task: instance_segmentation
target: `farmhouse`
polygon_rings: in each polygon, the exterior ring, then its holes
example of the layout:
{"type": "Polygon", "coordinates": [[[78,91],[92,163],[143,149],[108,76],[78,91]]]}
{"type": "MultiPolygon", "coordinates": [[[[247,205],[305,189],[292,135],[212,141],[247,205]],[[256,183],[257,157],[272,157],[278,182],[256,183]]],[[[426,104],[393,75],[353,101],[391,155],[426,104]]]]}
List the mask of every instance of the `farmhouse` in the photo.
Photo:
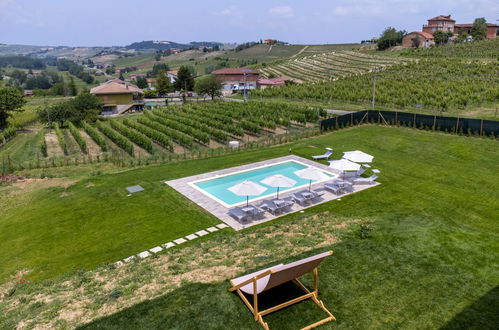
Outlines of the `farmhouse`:
{"type": "Polygon", "coordinates": [[[132,111],[143,109],[144,103],[143,98],[144,92],[136,86],[118,79],[110,80],[98,86],[91,89],[90,93],[96,95],[103,103],[103,115],[109,115],[120,114],[132,111]]]}
{"type": "Polygon", "coordinates": [[[130,74],[129,78],[130,78],[131,81],[136,81],[140,78],[145,78],[148,76],[145,74],[130,74]]]}
{"type": "MultiPolygon", "coordinates": [[[[409,47],[414,46],[413,39],[419,39],[419,46],[424,47],[428,47],[434,44],[433,34],[438,31],[449,32],[453,34],[453,38],[464,33],[471,34],[471,29],[474,24],[456,24],[455,20],[451,18],[451,15],[440,15],[429,19],[427,24],[423,25],[422,32],[412,32],[403,37],[402,44],[405,47],[409,47]]],[[[496,39],[499,35],[499,25],[493,24],[487,24],[486,39],[496,39]]]]}
{"type": "Polygon", "coordinates": [[[235,92],[239,90],[248,90],[257,89],[258,85],[259,75],[259,71],[251,69],[245,68],[224,68],[217,70],[213,71],[212,74],[219,78],[223,85],[222,92],[225,93],[231,92],[235,92]]]}
{"type": "Polygon", "coordinates": [[[178,79],[178,70],[169,70],[171,71],[167,71],[167,76],[170,80],[172,84],[173,83],[178,79]]]}

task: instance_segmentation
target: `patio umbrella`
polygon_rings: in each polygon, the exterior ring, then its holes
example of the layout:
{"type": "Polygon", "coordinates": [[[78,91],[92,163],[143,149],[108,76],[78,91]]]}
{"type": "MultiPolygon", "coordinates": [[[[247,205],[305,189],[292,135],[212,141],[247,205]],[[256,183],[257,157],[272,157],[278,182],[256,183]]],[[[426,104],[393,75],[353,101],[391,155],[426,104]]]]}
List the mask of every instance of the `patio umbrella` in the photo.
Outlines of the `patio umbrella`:
{"type": "Polygon", "coordinates": [[[277,174],[266,178],[265,179],[260,181],[262,183],[272,187],[277,187],[277,200],[279,197],[279,188],[282,187],[290,187],[294,186],[297,182],[294,180],[285,176],[280,174],[277,174]]]}
{"type": "Polygon", "coordinates": [[[329,161],[330,164],[329,167],[337,170],[341,172],[348,171],[357,171],[360,169],[361,165],[358,164],[353,162],[346,159],[339,159],[341,160],[337,160],[329,161]]]}
{"type": "Polygon", "coordinates": [[[374,157],[368,154],[358,150],[354,151],[343,152],[343,158],[349,160],[353,162],[364,163],[371,163],[374,157]]]}
{"type": "Polygon", "coordinates": [[[239,183],[229,188],[228,189],[228,190],[237,195],[242,196],[246,196],[247,198],[247,207],[249,203],[249,196],[254,196],[259,195],[268,189],[254,182],[249,180],[245,180],[245,181],[239,183]]]}
{"type": "Polygon", "coordinates": [[[309,192],[311,189],[311,184],[312,180],[317,181],[329,179],[330,177],[328,176],[322,171],[318,169],[311,167],[307,167],[309,168],[302,169],[294,172],[297,176],[304,179],[308,179],[310,180],[309,187],[309,192]]]}

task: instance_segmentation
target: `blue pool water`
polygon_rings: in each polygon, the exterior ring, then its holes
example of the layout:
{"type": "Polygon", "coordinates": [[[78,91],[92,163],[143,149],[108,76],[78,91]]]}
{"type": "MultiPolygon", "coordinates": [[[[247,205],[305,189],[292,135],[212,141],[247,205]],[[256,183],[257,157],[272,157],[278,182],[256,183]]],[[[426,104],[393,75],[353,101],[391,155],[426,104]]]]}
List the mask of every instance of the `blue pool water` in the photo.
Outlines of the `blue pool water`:
{"type": "MultiPolygon", "coordinates": [[[[194,183],[194,185],[209,195],[230,206],[246,202],[246,196],[238,196],[227,189],[243,181],[248,180],[255,182],[267,188],[261,195],[255,196],[250,196],[250,201],[273,195],[276,196],[277,188],[271,187],[260,182],[262,180],[272,175],[279,174],[289,177],[297,182],[294,187],[284,188],[280,187],[279,192],[284,192],[290,189],[296,189],[299,187],[308,187],[310,180],[303,179],[294,174],[294,172],[305,168],[309,166],[293,161],[287,162],[246,171],[221,177],[206,180],[194,183]]],[[[334,174],[323,172],[333,179],[334,174]]]]}

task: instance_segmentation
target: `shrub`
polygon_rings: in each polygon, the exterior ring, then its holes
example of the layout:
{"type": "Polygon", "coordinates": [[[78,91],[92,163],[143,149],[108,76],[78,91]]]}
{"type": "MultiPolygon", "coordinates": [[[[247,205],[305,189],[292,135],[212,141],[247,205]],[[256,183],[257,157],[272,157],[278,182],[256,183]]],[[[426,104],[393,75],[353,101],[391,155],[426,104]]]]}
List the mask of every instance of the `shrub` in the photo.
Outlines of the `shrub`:
{"type": "Polygon", "coordinates": [[[109,125],[101,121],[97,121],[96,124],[97,128],[117,145],[125,151],[130,155],[133,156],[134,154],[133,144],[125,137],[116,131],[112,129],[109,125]]]}
{"type": "Polygon", "coordinates": [[[151,140],[136,130],[128,127],[122,124],[116,120],[111,120],[110,123],[111,127],[118,131],[139,146],[146,150],[150,153],[154,152],[153,148],[153,144],[151,140]]]}

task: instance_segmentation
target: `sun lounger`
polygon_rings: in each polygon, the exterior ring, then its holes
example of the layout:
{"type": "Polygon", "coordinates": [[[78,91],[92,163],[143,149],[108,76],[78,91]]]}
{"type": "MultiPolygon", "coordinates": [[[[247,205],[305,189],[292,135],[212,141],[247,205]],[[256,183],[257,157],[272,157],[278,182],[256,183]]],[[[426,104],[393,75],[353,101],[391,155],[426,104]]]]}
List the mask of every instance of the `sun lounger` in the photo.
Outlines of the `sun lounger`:
{"type": "Polygon", "coordinates": [[[281,208],[274,203],[273,201],[269,200],[265,200],[258,206],[261,208],[275,215],[281,211],[281,208]]]}
{"type": "Polygon", "coordinates": [[[328,158],[332,155],[332,151],[327,151],[325,154],[321,155],[312,156],[312,157],[314,160],[325,159],[330,159],[328,158]]]}
{"type": "Polygon", "coordinates": [[[264,216],[265,211],[259,207],[252,205],[248,205],[250,206],[243,207],[240,209],[251,216],[249,217],[256,218],[260,218],[264,216]]]}
{"type": "Polygon", "coordinates": [[[237,220],[241,222],[241,221],[245,221],[249,219],[251,216],[252,215],[248,213],[243,211],[241,207],[238,207],[230,209],[228,213],[237,220]]]}
{"type": "Polygon", "coordinates": [[[265,329],[269,329],[268,324],[263,320],[263,316],[307,299],[313,299],[311,300],[329,316],[324,319],[305,327],[309,329],[331,321],[335,320],[334,316],[324,305],[322,301],[318,299],[318,266],[326,257],[332,254],[332,250],[314,256],[290,263],[285,265],[281,264],[230,280],[232,286],[229,291],[236,292],[254,315],[254,319],[260,323],[265,329]],[[303,295],[280,304],[261,311],[258,308],[258,296],[260,293],[292,281],[306,293],[303,295]],[[313,280],[314,286],[312,291],[307,288],[298,278],[309,273],[313,273],[313,280]],[[253,303],[249,303],[252,298],[253,303]],[[253,297],[246,297],[248,295],[253,297]]]}
{"type": "Polygon", "coordinates": [[[366,178],[357,178],[352,181],[353,184],[374,184],[375,180],[379,177],[376,175],[371,175],[370,177],[366,178]]]}
{"type": "Polygon", "coordinates": [[[336,195],[340,195],[344,190],[345,189],[341,187],[332,183],[325,183],[324,186],[325,189],[331,192],[336,195]]]}
{"type": "Polygon", "coordinates": [[[305,197],[298,193],[293,193],[291,196],[295,202],[303,206],[303,205],[307,205],[307,204],[312,201],[308,198],[305,198],[305,197]]]}

